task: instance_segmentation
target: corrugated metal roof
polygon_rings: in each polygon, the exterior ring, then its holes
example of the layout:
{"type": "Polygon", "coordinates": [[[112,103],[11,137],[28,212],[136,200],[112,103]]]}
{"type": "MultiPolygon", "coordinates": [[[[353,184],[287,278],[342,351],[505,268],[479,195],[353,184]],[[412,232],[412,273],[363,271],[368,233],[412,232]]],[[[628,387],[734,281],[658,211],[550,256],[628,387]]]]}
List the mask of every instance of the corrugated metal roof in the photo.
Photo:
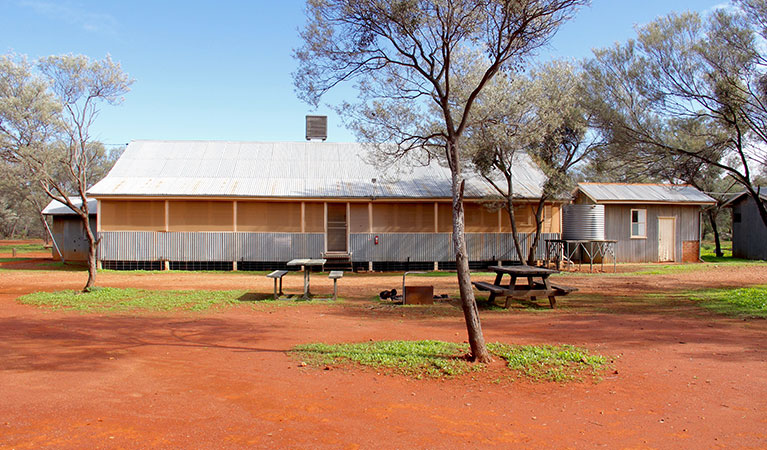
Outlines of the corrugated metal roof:
{"type": "MultiPolygon", "coordinates": [[[[57,200],[53,200],[43,209],[42,214],[45,215],[75,215],[75,213],[65,204],[57,200]]],[[[89,198],[88,200],[88,207],[89,215],[95,215],[97,212],[97,200],[89,198]]],[[[69,197],[70,201],[77,207],[81,206],[82,202],[80,197],[69,197]]]]}
{"type": "MultiPolygon", "coordinates": [[[[732,195],[731,198],[724,202],[721,206],[724,207],[731,207],[733,203],[740,201],[743,197],[749,195],[747,191],[742,191],[732,195]]],[[[760,199],[767,202],[767,187],[763,186],[757,186],[756,189],[759,194],[760,199]]]]}
{"type": "MultiPolygon", "coordinates": [[[[87,192],[92,196],[181,196],[206,197],[341,198],[451,198],[451,171],[433,160],[426,166],[401,161],[386,165],[374,163],[375,145],[352,143],[299,142],[158,141],[132,141],[108,175],[87,192]]],[[[539,198],[545,176],[527,155],[520,152],[514,164],[514,194],[521,198],[539,198]]],[[[467,174],[465,193],[466,198],[480,198],[495,194],[493,187],[480,177],[467,174]]]]}
{"type": "Polygon", "coordinates": [[[658,202],[704,204],[716,204],[715,200],[706,194],[691,186],[687,185],[655,184],[633,184],[611,183],[580,183],[577,189],[597,203],[651,203],[658,202]]]}

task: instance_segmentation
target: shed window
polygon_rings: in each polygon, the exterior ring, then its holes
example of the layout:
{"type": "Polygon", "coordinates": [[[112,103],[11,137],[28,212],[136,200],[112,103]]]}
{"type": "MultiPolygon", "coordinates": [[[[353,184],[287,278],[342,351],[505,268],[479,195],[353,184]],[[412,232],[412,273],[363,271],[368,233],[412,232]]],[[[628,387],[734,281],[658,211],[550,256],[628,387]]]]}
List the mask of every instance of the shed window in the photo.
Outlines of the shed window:
{"type": "Polygon", "coordinates": [[[642,209],[631,209],[631,238],[640,237],[646,237],[646,210],[642,209]]]}
{"type": "Polygon", "coordinates": [[[736,223],[740,223],[741,221],[741,213],[737,212],[735,214],[734,212],[733,222],[736,223]]]}

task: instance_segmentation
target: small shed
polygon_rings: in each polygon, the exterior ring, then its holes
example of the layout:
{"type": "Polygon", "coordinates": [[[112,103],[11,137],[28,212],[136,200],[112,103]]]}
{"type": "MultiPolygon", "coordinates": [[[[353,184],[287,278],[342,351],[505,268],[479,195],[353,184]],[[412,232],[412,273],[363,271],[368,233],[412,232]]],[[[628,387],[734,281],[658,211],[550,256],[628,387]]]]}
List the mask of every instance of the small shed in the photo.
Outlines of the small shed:
{"type": "Polygon", "coordinates": [[[580,183],[574,193],[574,203],[604,205],[604,213],[605,239],[615,241],[615,257],[618,262],[640,263],[645,262],[699,262],[701,231],[701,212],[704,207],[714,205],[717,201],[690,185],[603,183],[580,183]]]}
{"type": "MultiPolygon", "coordinates": [[[[755,200],[744,191],[736,195],[722,205],[732,209],[732,247],[733,257],[756,260],[767,260],[767,228],[764,224],[758,211],[755,200]]],[[[762,202],[767,202],[767,187],[760,187],[759,191],[762,202]]]]}
{"type": "MultiPolygon", "coordinates": [[[[51,251],[54,259],[61,258],[55,247],[61,251],[64,261],[87,261],[88,243],[80,217],[65,204],[57,200],[53,200],[43,209],[42,214],[51,217],[52,221],[51,233],[55,244],[51,251]]],[[[89,221],[92,232],[96,235],[97,227],[97,199],[88,199],[89,221]]],[[[77,207],[83,203],[79,197],[70,197],[70,201],[77,207]]]]}

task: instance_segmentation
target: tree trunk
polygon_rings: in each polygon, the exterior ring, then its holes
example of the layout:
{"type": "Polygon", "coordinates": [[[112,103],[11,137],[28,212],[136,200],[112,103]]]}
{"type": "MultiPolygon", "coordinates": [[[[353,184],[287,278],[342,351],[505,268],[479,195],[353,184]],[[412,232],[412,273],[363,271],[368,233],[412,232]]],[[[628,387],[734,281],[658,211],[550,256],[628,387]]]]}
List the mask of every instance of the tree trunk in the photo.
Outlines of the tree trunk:
{"type": "Polygon", "coordinates": [[[535,216],[536,220],[536,228],[534,236],[533,242],[530,247],[528,257],[528,265],[533,265],[536,259],[535,258],[537,247],[538,246],[542,230],[542,212],[543,212],[546,199],[546,195],[542,195],[537,207],[535,216]]]}
{"type": "Polygon", "coordinates": [[[448,154],[452,161],[452,197],[453,207],[452,211],[453,227],[453,243],[456,260],[457,274],[462,307],[465,319],[472,356],[475,362],[488,363],[492,361],[486,346],[481,326],[478,310],[470,277],[468,255],[465,238],[465,224],[463,198],[464,181],[461,171],[459,152],[454,143],[448,143],[448,154]]]}
{"type": "Polygon", "coordinates": [[[716,211],[712,208],[707,211],[707,215],[709,219],[712,230],[714,234],[715,242],[715,255],[720,258],[724,256],[721,249],[720,236],[718,231],[718,227],[716,222],[718,210],[716,211]]]}
{"type": "Polygon", "coordinates": [[[84,215],[80,215],[84,227],[85,233],[88,243],[88,254],[87,258],[88,274],[88,278],[85,287],[83,288],[83,292],[89,292],[91,288],[95,285],[96,273],[96,250],[98,242],[90,227],[89,216],[87,213],[84,215]]]}
{"type": "Polygon", "coordinates": [[[46,227],[47,223],[43,223],[47,220],[46,219],[44,215],[40,214],[40,218],[42,227],[42,235],[43,241],[46,246],[51,243],[50,241],[50,237],[46,230],[46,227]]]}
{"type": "Polygon", "coordinates": [[[518,259],[524,266],[525,262],[525,257],[522,251],[521,246],[517,233],[517,229],[514,211],[513,210],[513,203],[510,195],[507,199],[506,208],[508,216],[509,215],[512,232],[512,237],[514,246],[518,256],[518,259]]]}

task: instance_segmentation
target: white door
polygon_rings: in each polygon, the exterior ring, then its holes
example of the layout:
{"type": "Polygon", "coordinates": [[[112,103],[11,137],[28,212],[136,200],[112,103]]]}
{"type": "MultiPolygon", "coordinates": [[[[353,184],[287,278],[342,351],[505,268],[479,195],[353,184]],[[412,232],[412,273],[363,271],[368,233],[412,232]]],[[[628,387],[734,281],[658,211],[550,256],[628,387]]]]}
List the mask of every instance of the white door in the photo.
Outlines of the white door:
{"type": "Polygon", "coordinates": [[[659,256],[659,262],[671,262],[675,261],[675,218],[672,217],[658,218],[658,234],[659,256]]]}

